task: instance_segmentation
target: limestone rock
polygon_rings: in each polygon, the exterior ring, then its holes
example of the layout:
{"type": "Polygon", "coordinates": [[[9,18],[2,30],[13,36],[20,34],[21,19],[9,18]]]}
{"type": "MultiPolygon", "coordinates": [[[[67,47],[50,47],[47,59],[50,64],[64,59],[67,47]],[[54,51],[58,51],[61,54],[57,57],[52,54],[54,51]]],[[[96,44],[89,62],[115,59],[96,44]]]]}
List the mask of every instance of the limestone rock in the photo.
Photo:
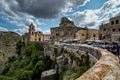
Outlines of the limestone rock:
{"type": "Polygon", "coordinates": [[[18,40],[21,40],[20,34],[19,36],[17,33],[13,32],[0,32],[0,72],[4,66],[4,64],[7,60],[9,56],[10,57],[15,54],[15,47],[18,40]]]}

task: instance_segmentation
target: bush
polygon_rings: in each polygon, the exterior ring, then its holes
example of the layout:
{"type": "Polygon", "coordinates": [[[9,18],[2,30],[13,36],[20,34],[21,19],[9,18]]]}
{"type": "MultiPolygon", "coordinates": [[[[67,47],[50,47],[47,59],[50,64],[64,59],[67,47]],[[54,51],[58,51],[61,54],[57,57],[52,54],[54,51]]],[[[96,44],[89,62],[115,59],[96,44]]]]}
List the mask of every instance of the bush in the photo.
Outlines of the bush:
{"type": "Polygon", "coordinates": [[[8,60],[9,63],[15,61],[16,60],[15,56],[11,56],[13,57],[9,57],[8,60]]]}
{"type": "Polygon", "coordinates": [[[21,54],[21,50],[24,45],[24,44],[21,40],[17,42],[16,47],[16,54],[19,55],[21,54]]]}
{"type": "Polygon", "coordinates": [[[28,70],[24,70],[19,77],[19,80],[32,80],[33,71],[28,70]]]}
{"type": "Polygon", "coordinates": [[[8,64],[7,66],[5,66],[2,72],[2,75],[4,75],[9,71],[10,67],[8,64]]]}
{"type": "Polygon", "coordinates": [[[18,80],[16,79],[11,77],[5,76],[0,75],[0,80],[18,80]]]}
{"type": "Polygon", "coordinates": [[[37,62],[34,68],[35,72],[38,73],[39,71],[43,71],[45,66],[44,62],[41,60],[37,62]]]}

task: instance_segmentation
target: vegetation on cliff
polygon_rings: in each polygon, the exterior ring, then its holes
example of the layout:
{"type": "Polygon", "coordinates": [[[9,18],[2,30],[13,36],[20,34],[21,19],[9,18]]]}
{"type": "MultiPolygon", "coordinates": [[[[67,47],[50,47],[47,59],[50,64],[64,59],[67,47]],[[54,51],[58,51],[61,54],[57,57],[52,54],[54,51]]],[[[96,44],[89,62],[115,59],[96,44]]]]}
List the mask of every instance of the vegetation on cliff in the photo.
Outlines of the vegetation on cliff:
{"type": "Polygon", "coordinates": [[[63,79],[61,80],[74,80],[80,76],[90,68],[90,64],[89,57],[88,53],[84,54],[82,54],[80,58],[77,57],[73,55],[70,55],[70,56],[73,62],[74,60],[76,64],[76,68],[75,66],[73,66],[68,70],[64,70],[63,77],[63,79]]]}
{"type": "Polygon", "coordinates": [[[13,56],[9,58],[8,62],[6,62],[6,65],[3,71],[2,72],[1,77],[0,75],[0,80],[39,80],[41,75],[41,73],[42,71],[50,69],[52,66],[52,61],[48,56],[44,56],[43,53],[43,49],[44,51],[42,44],[38,43],[32,43],[26,47],[24,47],[24,43],[20,41],[16,44],[16,50],[17,48],[16,55],[13,56]]]}
{"type": "MultiPolygon", "coordinates": [[[[45,49],[45,45],[43,48],[43,45],[44,44],[35,42],[28,45],[25,45],[23,42],[19,41],[16,45],[16,52],[14,56],[10,57],[9,58],[0,76],[0,80],[40,80],[41,76],[41,72],[48,70],[52,68],[53,70],[57,65],[57,72],[55,76],[51,78],[53,79],[51,80],[74,80],[84,73],[84,72],[88,70],[90,66],[89,61],[89,56],[86,52],[86,54],[82,54],[78,56],[76,56],[74,52],[74,55],[73,52],[70,52],[62,47],[63,48],[51,47],[49,49],[45,49]],[[54,54],[55,58],[55,59],[53,62],[48,56],[44,56],[44,55],[46,51],[53,51],[52,53],[54,54]],[[60,57],[58,56],[63,56],[63,62],[59,63],[57,63],[57,57],[60,57]],[[69,55],[68,57],[65,55],[69,55]]],[[[52,79],[48,79],[46,80],[50,80],[52,79]]],[[[76,55],[78,53],[77,51],[76,55]]]]}

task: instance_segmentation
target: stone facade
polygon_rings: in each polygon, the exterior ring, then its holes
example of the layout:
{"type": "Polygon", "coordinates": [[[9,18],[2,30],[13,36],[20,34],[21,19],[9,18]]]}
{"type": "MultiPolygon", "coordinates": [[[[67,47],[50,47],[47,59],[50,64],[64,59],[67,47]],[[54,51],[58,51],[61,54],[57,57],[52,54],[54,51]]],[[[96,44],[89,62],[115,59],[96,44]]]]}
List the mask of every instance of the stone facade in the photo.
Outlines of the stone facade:
{"type": "Polygon", "coordinates": [[[120,16],[116,16],[118,17],[111,18],[109,21],[109,23],[104,24],[100,25],[100,30],[99,35],[101,40],[103,40],[111,42],[118,42],[119,44],[120,40],[120,16]]]}
{"type": "Polygon", "coordinates": [[[31,25],[29,27],[29,33],[25,33],[23,37],[23,41],[26,42],[30,41],[31,42],[35,42],[44,41],[44,36],[42,32],[38,31],[36,33],[35,28],[35,27],[32,22],[31,25]]]}
{"type": "Polygon", "coordinates": [[[73,24],[75,23],[71,21],[65,17],[64,16],[61,20],[60,26],[59,27],[51,28],[51,38],[55,40],[63,40],[70,39],[74,39],[76,35],[75,34],[75,33],[82,28],[79,27],[77,27],[73,24]]]}
{"type": "Polygon", "coordinates": [[[44,41],[46,41],[50,39],[51,35],[47,34],[44,34],[44,41]]]}
{"type": "Polygon", "coordinates": [[[51,38],[58,41],[61,40],[69,40],[67,39],[72,40],[76,39],[79,40],[84,41],[88,39],[98,39],[99,32],[98,31],[98,30],[91,29],[78,27],[73,24],[75,23],[71,21],[65,17],[64,16],[61,20],[60,26],[59,27],[51,28],[51,38]]]}
{"type": "Polygon", "coordinates": [[[98,40],[99,35],[99,31],[94,29],[81,29],[82,30],[78,30],[76,33],[76,39],[82,41],[83,42],[87,40],[98,40]]]}

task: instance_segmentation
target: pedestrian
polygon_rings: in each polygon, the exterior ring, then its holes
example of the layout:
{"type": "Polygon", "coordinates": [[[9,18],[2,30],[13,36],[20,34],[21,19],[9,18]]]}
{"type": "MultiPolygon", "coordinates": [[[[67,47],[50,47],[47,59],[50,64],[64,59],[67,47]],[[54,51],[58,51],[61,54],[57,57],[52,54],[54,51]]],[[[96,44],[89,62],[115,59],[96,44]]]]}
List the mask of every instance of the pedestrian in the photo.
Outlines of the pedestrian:
{"type": "Polygon", "coordinates": [[[111,52],[115,55],[119,56],[119,47],[117,43],[113,42],[112,44],[112,48],[110,49],[110,53],[111,52]]]}

